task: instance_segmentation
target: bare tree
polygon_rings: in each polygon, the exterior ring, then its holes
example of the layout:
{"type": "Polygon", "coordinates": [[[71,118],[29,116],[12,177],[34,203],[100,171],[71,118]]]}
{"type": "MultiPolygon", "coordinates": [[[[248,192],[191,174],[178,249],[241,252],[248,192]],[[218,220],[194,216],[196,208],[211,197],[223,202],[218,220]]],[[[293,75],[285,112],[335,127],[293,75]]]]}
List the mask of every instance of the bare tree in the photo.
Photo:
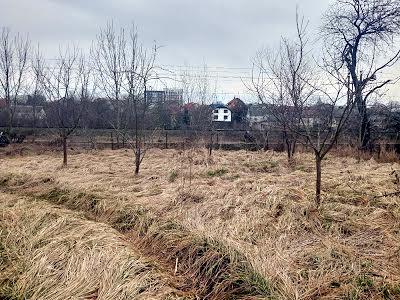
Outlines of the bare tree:
{"type": "Polygon", "coordinates": [[[267,105],[268,111],[276,121],[277,128],[282,132],[283,138],[286,148],[288,160],[290,161],[294,155],[299,136],[297,132],[292,129],[297,127],[299,123],[303,105],[298,105],[298,109],[294,109],[294,103],[301,103],[309,98],[313,94],[314,88],[307,82],[312,76],[313,70],[310,63],[310,60],[306,52],[307,44],[306,36],[307,25],[302,19],[301,22],[296,14],[298,38],[297,43],[293,42],[286,38],[282,38],[279,48],[275,50],[267,50],[263,49],[258,52],[256,56],[253,64],[251,80],[250,84],[246,84],[249,90],[254,91],[260,102],[267,105]]]}
{"type": "Polygon", "coordinates": [[[19,35],[11,36],[11,31],[7,28],[2,28],[0,36],[0,77],[1,93],[5,99],[6,103],[7,127],[8,133],[12,130],[15,107],[17,103],[17,99],[24,86],[25,78],[28,72],[29,67],[28,64],[28,56],[30,48],[30,42],[28,38],[24,38],[19,35]]]}
{"type": "Polygon", "coordinates": [[[36,130],[37,124],[37,111],[36,111],[39,97],[42,97],[42,78],[44,67],[44,59],[40,50],[39,43],[34,53],[34,55],[31,61],[32,76],[33,84],[32,82],[33,88],[32,98],[33,118],[33,129],[36,130]]]}
{"type": "MultiPolygon", "coordinates": [[[[195,130],[204,136],[208,134],[209,138],[206,143],[208,146],[209,156],[212,155],[215,131],[214,123],[212,117],[212,111],[210,107],[211,104],[217,101],[217,79],[214,81],[211,80],[207,65],[205,62],[200,70],[196,70],[188,65],[186,65],[185,70],[181,75],[181,79],[184,101],[187,104],[191,103],[194,104],[191,111],[187,119],[188,125],[191,130],[195,130]]],[[[197,140],[201,137],[193,135],[192,139],[197,140]]]]}
{"type": "MultiPolygon", "coordinates": [[[[348,82],[337,81],[338,74],[340,74],[341,69],[332,69],[332,64],[327,63],[329,61],[326,57],[322,66],[322,73],[317,77],[322,78],[323,82],[315,78],[315,72],[309,73],[308,77],[300,76],[299,80],[301,85],[305,84],[310,87],[310,92],[302,97],[290,97],[294,109],[297,114],[299,122],[297,126],[291,128],[291,130],[301,136],[313,150],[314,154],[316,171],[315,198],[316,205],[319,206],[321,201],[322,167],[322,161],[337,142],[346,125],[355,105],[355,98],[350,90],[348,82]]],[[[304,56],[308,53],[306,50],[306,29],[302,18],[301,22],[297,16],[297,41],[293,42],[291,47],[286,48],[288,52],[293,53],[287,57],[299,57],[304,56]]],[[[296,66],[292,62],[297,60],[289,59],[289,65],[296,66]]]]}
{"type": "Polygon", "coordinates": [[[125,83],[124,88],[127,93],[127,108],[131,108],[132,114],[128,114],[128,121],[133,118],[134,122],[134,132],[133,136],[128,136],[130,146],[134,150],[135,160],[135,175],[139,173],[141,164],[147,152],[146,141],[146,118],[150,104],[147,97],[148,86],[151,81],[158,79],[157,70],[155,63],[158,48],[155,44],[150,50],[145,50],[139,42],[136,26],[132,25],[127,43],[123,53],[125,83]]]}
{"type": "Polygon", "coordinates": [[[80,123],[84,108],[85,103],[93,93],[94,84],[90,81],[91,77],[91,71],[84,57],[76,47],[66,47],[65,51],[60,48],[60,53],[53,66],[46,66],[41,72],[41,81],[43,89],[49,101],[46,113],[48,121],[52,127],[56,127],[63,146],[63,165],[67,167],[68,158],[67,153],[68,139],[72,133],[76,130],[80,123]]]}
{"type": "Polygon", "coordinates": [[[270,110],[278,121],[292,134],[298,138],[300,142],[308,145],[314,152],[316,171],[315,202],[319,207],[321,200],[322,161],[336,143],[345,126],[354,106],[354,98],[352,93],[348,93],[348,86],[335,80],[340,69],[333,70],[329,65],[324,65],[323,71],[330,71],[319,74],[320,81],[315,74],[317,67],[312,65],[309,55],[307,39],[307,23],[296,14],[297,35],[295,40],[283,39],[278,58],[267,62],[269,69],[261,67],[258,74],[262,74],[252,81],[254,90],[262,101],[267,101],[264,91],[268,89],[274,90],[268,94],[271,103],[270,110]],[[266,72],[269,80],[267,85],[265,85],[263,76],[266,72]]]}
{"type": "Polygon", "coordinates": [[[122,125],[122,110],[123,94],[125,75],[125,65],[124,58],[126,51],[126,46],[127,42],[124,29],[117,30],[111,21],[105,28],[100,30],[100,32],[92,48],[92,53],[93,65],[95,66],[97,79],[100,84],[100,90],[109,100],[113,107],[115,114],[114,120],[110,120],[111,125],[117,130],[117,143],[119,146],[119,137],[121,133],[122,125]]]}
{"type": "Polygon", "coordinates": [[[345,69],[347,72],[339,72],[333,75],[344,84],[347,80],[347,73],[351,79],[350,83],[352,88],[359,115],[359,146],[362,150],[367,148],[371,139],[371,124],[367,107],[370,97],[391,82],[393,80],[380,78],[382,71],[393,66],[400,59],[400,51],[396,43],[396,39],[400,34],[400,0],[336,0],[326,14],[322,31],[327,42],[326,50],[329,55],[327,60],[331,65],[331,69],[336,70],[345,69]]]}

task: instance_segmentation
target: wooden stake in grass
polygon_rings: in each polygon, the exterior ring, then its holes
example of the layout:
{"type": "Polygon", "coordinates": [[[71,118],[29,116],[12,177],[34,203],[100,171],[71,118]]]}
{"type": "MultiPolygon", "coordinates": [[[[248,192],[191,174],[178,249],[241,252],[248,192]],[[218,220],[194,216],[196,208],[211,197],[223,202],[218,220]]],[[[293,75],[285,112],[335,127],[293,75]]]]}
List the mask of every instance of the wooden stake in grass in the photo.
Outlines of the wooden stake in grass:
{"type": "Polygon", "coordinates": [[[175,269],[174,274],[176,274],[178,270],[178,256],[176,259],[175,265],[175,269]]]}

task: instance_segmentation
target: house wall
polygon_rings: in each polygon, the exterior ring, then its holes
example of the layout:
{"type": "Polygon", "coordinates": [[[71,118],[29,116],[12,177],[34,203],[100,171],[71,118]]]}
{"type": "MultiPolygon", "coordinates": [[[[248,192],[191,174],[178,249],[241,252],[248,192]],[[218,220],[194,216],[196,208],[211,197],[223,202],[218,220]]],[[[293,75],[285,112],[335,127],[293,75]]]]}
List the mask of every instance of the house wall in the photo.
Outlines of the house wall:
{"type": "Polygon", "coordinates": [[[213,121],[216,122],[231,122],[232,120],[232,113],[229,109],[225,108],[215,108],[213,111],[213,121]]]}

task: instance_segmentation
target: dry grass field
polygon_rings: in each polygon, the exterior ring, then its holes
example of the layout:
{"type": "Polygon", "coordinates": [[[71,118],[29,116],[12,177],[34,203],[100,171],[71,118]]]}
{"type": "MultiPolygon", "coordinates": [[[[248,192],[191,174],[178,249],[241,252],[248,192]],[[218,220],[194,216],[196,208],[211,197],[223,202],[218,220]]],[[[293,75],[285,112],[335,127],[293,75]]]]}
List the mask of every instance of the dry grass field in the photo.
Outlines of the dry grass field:
{"type": "Polygon", "coordinates": [[[329,156],[323,163],[323,203],[318,209],[313,206],[314,180],[314,164],[311,154],[298,154],[293,162],[288,163],[284,154],[272,152],[233,152],[215,151],[211,160],[204,151],[151,150],[144,159],[140,176],[134,176],[134,159],[131,150],[75,152],[70,156],[68,168],[61,168],[60,153],[29,154],[0,158],[1,219],[0,224],[0,299],[145,299],[400,299],[400,196],[384,196],[399,190],[400,165],[396,163],[378,163],[373,160],[361,161],[352,158],[329,156]]]}

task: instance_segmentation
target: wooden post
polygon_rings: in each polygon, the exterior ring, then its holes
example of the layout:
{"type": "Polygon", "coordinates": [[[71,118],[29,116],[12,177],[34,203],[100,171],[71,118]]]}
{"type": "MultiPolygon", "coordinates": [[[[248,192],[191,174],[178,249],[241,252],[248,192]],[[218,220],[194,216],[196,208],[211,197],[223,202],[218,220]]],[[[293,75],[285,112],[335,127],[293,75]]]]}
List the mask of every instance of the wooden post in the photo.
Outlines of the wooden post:
{"type": "Polygon", "coordinates": [[[165,149],[168,149],[168,132],[166,129],[165,134],[165,149]]]}
{"type": "Polygon", "coordinates": [[[211,130],[210,139],[209,150],[209,154],[210,158],[212,156],[213,144],[213,133],[211,130]]]}
{"type": "Polygon", "coordinates": [[[377,145],[378,159],[379,161],[381,157],[381,143],[378,143],[377,145]]]}
{"type": "Polygon", "coordinates": [[[113,132],[110,132],[111,144],[111,149],[114,150],[114,143],[113,136],[113,132]]]}

